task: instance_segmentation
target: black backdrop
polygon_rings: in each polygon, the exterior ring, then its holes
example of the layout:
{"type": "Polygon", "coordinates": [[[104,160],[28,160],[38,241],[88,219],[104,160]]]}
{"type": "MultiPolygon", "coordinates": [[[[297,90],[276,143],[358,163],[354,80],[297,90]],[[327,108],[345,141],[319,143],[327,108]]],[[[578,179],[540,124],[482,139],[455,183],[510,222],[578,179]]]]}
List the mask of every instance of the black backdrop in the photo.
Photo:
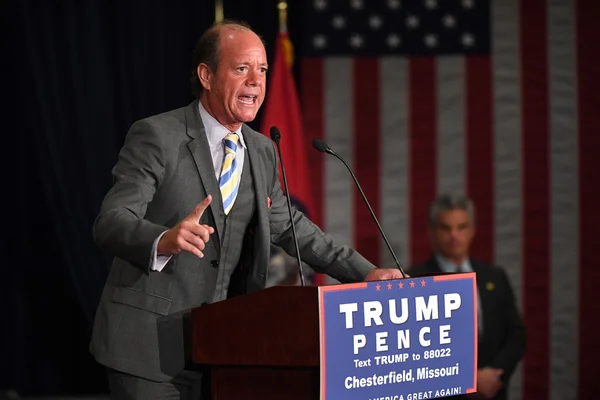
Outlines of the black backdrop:
{"type": "MultiPolygon", "coordinates": [[[[0,287],[0,306],[3,310],[0,333],[0,389],[13,389],[22,395],[94,393],[106,392],[104,370],[94,362],[88,351],[92,319],[111,260],[92,243],[91,228],[103,197],[111,183],[110,173],[129,125],[137,119],[184,105],[192,100],[189,87],[190,55],[197,38],[214,21],[214,2],[210,0],[50,0],[46,1],[20,0],[13,3],[10,10],[16,33],[15,74],[8,75],[9,87],[15,85],[15,128],[3,132],[8,139],[3,158],[12,174],[5,178],[5,218],[0,287]]],[[[246,20],[266,40],[268,57],[272,61],[273,46],[278,24],[276,0],[224,0],[225,17],[246,20]]],[[[301,14],[296,0],[290,2],[290,34],[298,50],[301,14]]],[[[253,126],[259,127],[260,113],[253,126]]]]}

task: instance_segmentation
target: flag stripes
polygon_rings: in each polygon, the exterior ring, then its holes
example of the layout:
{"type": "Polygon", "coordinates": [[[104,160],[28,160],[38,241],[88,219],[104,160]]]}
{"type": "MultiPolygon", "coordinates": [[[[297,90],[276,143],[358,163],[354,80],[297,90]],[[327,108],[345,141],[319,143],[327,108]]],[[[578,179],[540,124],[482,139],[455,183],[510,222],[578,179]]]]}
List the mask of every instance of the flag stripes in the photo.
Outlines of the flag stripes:
{"type": "MultiPolygon", "coordinates": [[[[595,203],[600,189],[600,172],[596,160],[600,147],[599,93],[600,41],[594,23],[600,19],[600,8],[593,0],[520,2],[513,0],[491,2],[491,55],[409,56],[304,58],[302,72],[302,91],[307,139],[322,138],[353,167],[401,263],[406,266],[425,260],[431,253],[427,232],[428,206],[436,195],[443,192],[466,192],[475,202],[477,235],[473,247],[473,257],[494,262],[506,270],[527,327],[528,341],[526,356],[511,378],[510,398],[586,399],[597,393],[600,380],[593,377],[600,354],[594,322],[600,313],[596,284],[600,279],[600,253],[596,250],[600,229],[600,214],[595,203]]],[[[336,159],[311,151],[309,155],[316,205],[315,220],[339,242],[352,245],[373,262],[382,267],[396,267],[345,167],[336,159]]]]}

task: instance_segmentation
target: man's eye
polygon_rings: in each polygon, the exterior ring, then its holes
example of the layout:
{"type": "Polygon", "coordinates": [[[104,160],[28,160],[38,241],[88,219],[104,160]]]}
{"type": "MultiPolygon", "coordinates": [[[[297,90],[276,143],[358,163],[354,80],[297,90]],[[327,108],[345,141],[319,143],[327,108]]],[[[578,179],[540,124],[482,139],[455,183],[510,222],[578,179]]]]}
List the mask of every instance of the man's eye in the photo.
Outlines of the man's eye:
{"type": "Polygon", "coordinates": [[[244,72],[246,69],[246,67],[239,67],[236,69],[240,72],[244,72]]]}

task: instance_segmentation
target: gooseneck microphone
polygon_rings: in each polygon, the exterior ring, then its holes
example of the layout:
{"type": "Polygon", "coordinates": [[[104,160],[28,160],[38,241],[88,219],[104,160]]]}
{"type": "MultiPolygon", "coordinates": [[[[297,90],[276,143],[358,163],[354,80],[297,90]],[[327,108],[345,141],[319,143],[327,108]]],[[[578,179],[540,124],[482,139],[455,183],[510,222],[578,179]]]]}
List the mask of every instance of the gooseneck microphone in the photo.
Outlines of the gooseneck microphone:
{"type": "Polygon", "coordinates": [[[370,212],[372,217],[376,224],[390,252],[393,257],[395,262],[403,277],[403,279],[407,277],[386,236],[360,185],[355,175],[350,167],[343,158],[336,153],[323,141],[315,138],[312,142],[313,147],[320,152],[325,153],[332,155],[341,161],[346,167],[350,173],[362,197],[370,212]]]}
{"type": "Polygon", "coordinates": [[[303,271],[302,262],[299,250],[296,233],[295,223],[293,218],[291,201],[290,199],[288,185],[284,165],[283,158],[281,152],[280,145],[280,141],[281,135],[279,129],[275,126],[270,127],[270,136],[273,141],[276,144],[279,155],[280,160],[285,191],[285,195],[287,202],[288,210],[291,224],[294,243],[295,244],[296,256],[298,261],[300,278],[302,286],[305,286],[304,274],[303,271]]]}

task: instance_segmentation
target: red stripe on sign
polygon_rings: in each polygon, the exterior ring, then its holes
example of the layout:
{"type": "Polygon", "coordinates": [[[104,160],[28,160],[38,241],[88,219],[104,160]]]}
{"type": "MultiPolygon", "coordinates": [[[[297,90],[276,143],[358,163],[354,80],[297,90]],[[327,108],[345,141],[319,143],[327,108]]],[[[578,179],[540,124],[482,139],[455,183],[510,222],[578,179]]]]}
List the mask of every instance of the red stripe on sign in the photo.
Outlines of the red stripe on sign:
{"type": "Polygon", "coordinates": [[[549,336],[550,332],[550,261],[549,257],[550,235],[549,215],[550,211],[549,166],[549,129],[547,8],[545,0],[521,1],[520,35],[521,39],[522,99],[523,157],[524,174],[523,179],[523,232],[524,236],[523,279],[524,317],[527,330],[527,349],[524,360],[524,369],[523,398],[550,398],[549,388],[550,350],[549,336]]]}
{"type": "MultiPolygon", "coordinates": [[[[301,68],[301,95],[304,127],[307,140],[307,147],[313,139],[323,139],[324,135],[324,96],[323,92],[325,83],[324,80],[324,60],[316,58],[303,58],[301,68]]],[[[309,210],[309,218],[323,229],[324,220],[324,190],[323,186],[324,168],[324,159],[325,155],[311,148],[307,153],[307,159],[309,163],[311,192],[313,196],[313,209],[309,210]]],[[[316,274],[315,279],[315,284],[320,285],[325,284],[325,276],[321,274],[316,274]]]]}
{"type": "Polygon", "coordinates": [[[598,34],[596,24],[600,19],[600,8],[597,0],[580,0],[576,2],[577,14],[577,59],[579,126],[579,163],[580,235],[579,285],[580,289],[579,310],[579,399],[595,399],[600,391],[600,381],[597,376],[600,347],[598,343],[598,325],[597,320],[600,313],[599,291],[600,273],[600,254],[598,250],[598,238],[600,238],[600,215],[597,204],[600,193],[600,169],[598,165],[598,155],[600,151],[600,119],[597,114],[600,109],[600,81],[597,76],[600,69],[600,38],[598,34]]]}
{"type": "MultiPolygon", "coordinates": [[[[353,155],[355,174],[374,212],[380,220],[380,199],[380,72],[378,58],[355,58],[353,62],[353,126],[354,148],[353,155]]],[[[357,188],[354,189],[354,248],[377,267],[380,262],[380,234],[374,221],[357,188]]]]}
{"type": "Polygon", "coordinates": [[[408,63],[409,85],[409,155],[410,159],[409,168],[410,195],[409,202],[411,248],[410,253],[410,264],[421,262],[430,257],[432,251],[427,232],[428,226],[428,209],[436,194],[437,180],[436,174],[437,166],[437,113],[436,66],[434,58],[426,57],[416,57],[410,59],[408,63]]]}
{"type": "Polygon", "coordinates": [[[475,223],[477,227],[477,233],[473,243],[472,254],[474,258],[490,261],[494,259],[494,173],[493,128],[492,67],[490,58],[486,56],[467,57],[465,62],[466,90],[466,161],[467,167],[466,186],[468,194],[475,204],[475,223]]]}

